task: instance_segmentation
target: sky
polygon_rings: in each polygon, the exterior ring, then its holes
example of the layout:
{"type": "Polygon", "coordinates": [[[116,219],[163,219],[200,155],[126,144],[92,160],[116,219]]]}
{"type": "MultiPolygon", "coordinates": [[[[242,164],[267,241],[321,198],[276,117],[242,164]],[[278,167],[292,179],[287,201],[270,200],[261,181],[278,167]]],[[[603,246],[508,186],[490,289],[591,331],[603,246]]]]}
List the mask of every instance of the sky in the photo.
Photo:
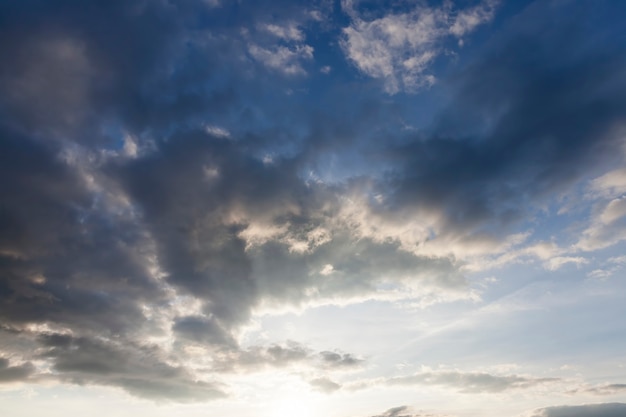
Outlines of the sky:
{"type": "Polygon", "coordinates": [[[4,0],[0,2],[0,414],[7,417],[60,416],[389,417],[626,417],[626,50],[626,2],[614,0],[4,0]]]}

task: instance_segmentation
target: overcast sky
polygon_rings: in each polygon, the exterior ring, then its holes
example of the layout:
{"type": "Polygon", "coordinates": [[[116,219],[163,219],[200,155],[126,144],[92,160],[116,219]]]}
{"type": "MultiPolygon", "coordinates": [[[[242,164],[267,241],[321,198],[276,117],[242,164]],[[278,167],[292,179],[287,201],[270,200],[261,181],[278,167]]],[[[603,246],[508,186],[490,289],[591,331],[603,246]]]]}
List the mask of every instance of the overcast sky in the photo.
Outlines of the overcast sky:
{"type": "Polygon", "coordinates": [[[315,0],[0,0],[0,415],[11,417],[54,416],[393,417],[622,417],[626,415],[626,50],[626,2],[615,0],[315,0]]]}

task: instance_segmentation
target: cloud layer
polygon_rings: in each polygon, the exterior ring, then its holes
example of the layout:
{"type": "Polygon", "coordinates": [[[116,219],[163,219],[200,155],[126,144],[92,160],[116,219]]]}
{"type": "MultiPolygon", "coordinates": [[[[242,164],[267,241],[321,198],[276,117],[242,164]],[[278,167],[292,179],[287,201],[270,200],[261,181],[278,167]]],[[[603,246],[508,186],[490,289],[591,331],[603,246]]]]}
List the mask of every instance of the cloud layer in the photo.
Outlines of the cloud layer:
{"type": "MultiPolygon", "coordinates": [[[[412,129],[401,117],[414,111],[408,94],[389,105],[393,93],[415,93],[435,82],[436,59],[459,47],[461,41],[497,18],[498,2],[488,0],[463,6],[448,2],[374,9],[365,2],[343,1],[338,8],[321,1],[312,5],[264,2],[246,7],[217,2],[153,1],[31,1],[0,4],[0,333],[0,383],[49,381],[118,387],[135,396],[160,401],[196,402],[237,395],[225,381],[233,375],[288,369],[320,393],[343,392],[365,379],[345,377],[369,365],[369,359],[329,341],[323,346],[288,340],[248,340],[246,331],[264,314],[376,301],[403,303],[421,308],[460,301],[479,302],[482,297],[467,275],[518,262],[537,261],[545,271],[594,265],[589,277],[608,278],[622,269],[623,258],[611,255],[600,268],[588,254],[626,241],[624,130],[626,118],[624,45],[614,36],[621,26],[613,21],[601,28],[580,22],[585,13],[618,14],[610,4],[534,2],[501,26],[501,33],[443,79],[447,93],[428,126],[412,129]],[[586,204],[575,224],[581,233],[553,238],[541,232],[541,216],[576,211],[563,201],[570,195],[586,204]],[[366,89],[358,72],[382,81],[382,91],[366,89]]],[[[368,380],[385,386],[430,385],[465,393],[497,393],[549,384],[560,379],[450,370],[368,380]]],[[[621,405],[602,405],[592,411],[607,417],[621,405]]],[[[565,416],[565,409],[548,408],[536,416],[565,416]]],[[[398,407],[384,417],[418,416],[398,407]]],[[[619,383],[596,389],[621,393],[619,383]]]]}

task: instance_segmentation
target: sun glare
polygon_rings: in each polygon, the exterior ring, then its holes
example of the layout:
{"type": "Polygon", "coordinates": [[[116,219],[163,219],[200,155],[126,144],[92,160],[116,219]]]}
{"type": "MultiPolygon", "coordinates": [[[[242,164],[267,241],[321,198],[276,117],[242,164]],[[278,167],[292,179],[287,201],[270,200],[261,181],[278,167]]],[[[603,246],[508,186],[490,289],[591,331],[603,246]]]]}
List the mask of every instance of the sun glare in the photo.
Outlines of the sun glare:
{"type": "Polygon", "coordinates": [[[314,417],[314,403],[308,395],[301,393],[290,393],[282,398],[277,400],[271,408],[268,417],[314,417]]]}

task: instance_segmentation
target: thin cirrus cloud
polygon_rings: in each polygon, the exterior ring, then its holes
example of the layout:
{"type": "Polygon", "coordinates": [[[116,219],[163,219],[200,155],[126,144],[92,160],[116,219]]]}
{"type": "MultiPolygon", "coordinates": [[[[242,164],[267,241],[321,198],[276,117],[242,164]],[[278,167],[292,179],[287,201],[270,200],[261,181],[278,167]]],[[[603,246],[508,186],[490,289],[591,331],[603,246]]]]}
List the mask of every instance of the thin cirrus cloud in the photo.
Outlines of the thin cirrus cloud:
{"type": "Polygon", "coordinates": [[[539,399],[519,406],[500,404],[499,415],[516,415],[575,394],[583,401],[602,395],[607,405],[539,409],[534,415],[552,417],[586,412],[604,417],[620,411],[623,379],[614,351],[620,350],[619,324],[594,326],[577,316],[581,334],[567,334],[577,351],[540,326],[545,323],[567,323],[574,306],[603,305],[596,317],[620,316],[618,275],[623,271],[624,188],[625,54],[619,26],[620,5],[603,2],[523,2],[509,7],[495,1],[372,4],[366,1],[238,4],[227,2],[139,1],[83,2],[4,2],[0,7],[0,381],[6,387],[88,386],[113,388],[154,402],[209,402],[226,415],[228,407],[254,397],[271,409],[274,394],[250,395],[253,386],[261,392],[284,376],[294,383],[289,387],[342,410],[360,394],[386,417],[469,414],[445,408],[452,397],[511,398],[521,392],[539,399]],[[611,375],[602,386],[581,382],[575,390],[562,388],[572,380],[560,363],[545,363],[561,348],[564,360],[590,365],[580,373],[596,379],[594,364],[611,375]],[[418,387],[433,391],[441,406],[390,408],[403,394],[418,387]],[[534,308],[514,308],[510,295],[536,289],[534,308]],[[509,362],[521,363],[519,375],[474,371],[509,362]],[[479,31],[489,40],[467,49],[462,43],[479,31]],[[415,367],[441,364],[454,371],[415,371],[415,367]],[[416,111],[433,115],[421,126],[416,111]],[[474,351],[458,356],[465,340],[474,351]],[[383,400],[371,393],[378,390],[394,396],[383,400]],[[595,363],[600,356],[616,363],[595,363]]]}

